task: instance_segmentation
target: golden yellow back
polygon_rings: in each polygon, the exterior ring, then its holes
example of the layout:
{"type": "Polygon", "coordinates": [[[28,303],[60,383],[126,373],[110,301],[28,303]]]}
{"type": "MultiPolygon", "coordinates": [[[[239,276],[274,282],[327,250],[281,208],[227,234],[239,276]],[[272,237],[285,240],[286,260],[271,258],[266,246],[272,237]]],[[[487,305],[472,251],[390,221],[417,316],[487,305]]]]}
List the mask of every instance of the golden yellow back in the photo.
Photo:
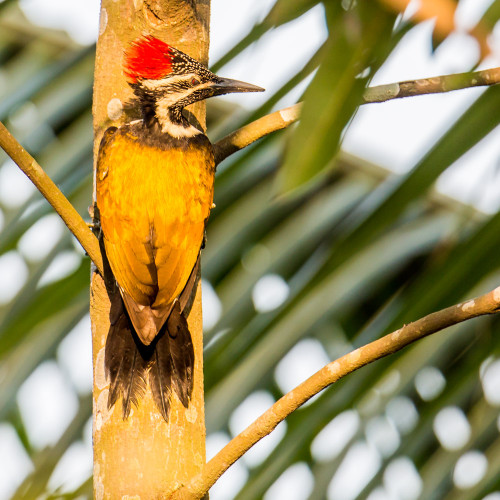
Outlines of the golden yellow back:
{"type": "Polygon", "coordinates": [[[152,309],[162,309],[171,304],[182,291],[197,260],[203,239],[205,222],[209,215],[213,198],[214,160],[212,148],[208,140],[203,136],[175,141],[167,146],[151,141],[147,143],[140,140],[133,127],[126,126],[114,131],[110,131],[103,141],[99,155],[96,180],[97,199],[106,252],[112,270],[120,288],[140,306],[148,306],[152,309]]]}

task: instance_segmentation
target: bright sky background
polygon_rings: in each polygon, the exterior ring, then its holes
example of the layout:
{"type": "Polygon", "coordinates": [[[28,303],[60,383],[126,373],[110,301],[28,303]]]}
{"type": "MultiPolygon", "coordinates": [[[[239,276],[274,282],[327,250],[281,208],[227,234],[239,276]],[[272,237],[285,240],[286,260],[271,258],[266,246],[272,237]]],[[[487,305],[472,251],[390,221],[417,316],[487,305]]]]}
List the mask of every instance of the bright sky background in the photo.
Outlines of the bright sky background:
{"type": "MultiPolygon", "coordinates": [[[[443,95],[419,97],[362,107],[345,136],[344,148],[350,152],[398,172],[404,172],[413,165],[422,149],[436,140],[452,119],[482,91],[475,89],[443,95]]],[[[57,361],[44,362],[23,386],[17,398],[32,443],[40,447],[53,443],[76,412],[76,391],[87,392],[91,387],[89,319],[85,318],[59,348],[57,361]]],[[[285,82],[292,71],[300,68],[327,35],[320,6],[307,15],[267,35],[220,71],[221,75],[261,85],[271,92],[285,82]]],[[[473,25],[490,3],[490,0],[461,0],[457,16],[458,33],[450,38],[431,55],[429,40],[432,23],[423,24],[410,32],[390,59],[374,78],[373,85],[467,70],[478,55],[477,43],[462,31],[473,25]]],[[[464,201],[473,202],[485,211],[494,211],[499,207],[500,185],[498,174],[500,151],[500,131],[496,130],[465,158],[458,161],[452,172],[444,174],[439,182],[439,189],[464,201]]],[[[88,44],[95,40],[98,24],[99,0],[20,0],[21,4],[31,21],[49,27],[64,29],[79,43],[88,44]]],[[[211,61],[215,61],[257,21],[265,15],[274,0],[212,0],[211,43],[211,61]]],[[[368,435],[367,440],[360,442],[350,450],[342,466],[343,475],[336,474],[329,491],[329,500],[349,500],[356,493],[349,490],[349,475],[376,469],[385,449],[368,435]]],[[[3,478],[0,482],[0,500],[9,498],[9,493],[30,469],[31,465],[12,428],[0,422],[0,468],[3,478]]],[[[91,465],[91,430],[89,424],[81,441],[69,449],[50,482],[54,485],[65,484],[68,489],[89,473],[91,465]]],[[[249,466],[263,460],[284,434],[285,426],[262,442],[251,455],[233,467],[216,486],[210,496],[215,500],[230,499],[246,479],[249,466]]],[[[326,354],[319,343],[309,342],[293,348],[276,370],[277,383],[285,390],[298,381],[287,378],[288,366],[302,365],[304,378],[325,363],[326,354]]],[[[303,464],[297,464],[266,495],[266,500],[306,498],[312,483],[309,469],[303,464]]],[[[250,396],[232,416],[230,429],[233,434],[239,431],[250,416],[255,417],[273,402],[270,394],[259,392],[250,396]]],[[[395,463],[384,479],[385,490],[377,498],[388,498],[402,477],[417,493],[420,487],[418,473],[405,460],[395,463]]],[[[452,409],[435,423],[435,432],[446,443],[445,429],[456,421],[456,438],[463,438],[469,429],[458,409],[452,409]]],[[[338,441],[343,432],[355,433],[358,423],[355,411],[338,419],[329,438],[338,441]]],[[[393,446],[399,438],[398,428],[384,420],[373,423],[373,436],[386,435],[384,446],[393,446]]],[[[223,98],[251,107],[267,99],[265,94],[230,95],[223,98]]],[[[19,277],[25,263],[15,251],[0,266],[6,273],[12,268],[19,277]]],[[[207,446],[209,455],[214,454],[230,438],[226,434],[209,435],[207,446]]],[[[216,311],[217,298],[207,285],[204,300],[213,301],[204,306],[208,322],[214,323],[209,311],[216,311]]],[[[500,29],[492,43],[496,52],[482,67],[500,66],[500,29]]],[[[295,102],[303,87],[285,98],[277,107],[284,107],[295,102]]],[[[42,223],[46,240],[49,227],[61,231],[53,217],[42,223]]],[[[412,415],[410,400],[399,402],[406,415],[412,415]]],[[[318,442],[313,454],[333,453],[318,442]]],[[[469,457],[464,470],[474,470],[475,457],[469,457]]],[[[0,175],[14,175],[15,167],[0,169],[0,175]]],[[[0,192],[0,198],[5,201],[9,194],[0,192]]],[[[279,277],[271,276],[279,287],[279,277]]]]}

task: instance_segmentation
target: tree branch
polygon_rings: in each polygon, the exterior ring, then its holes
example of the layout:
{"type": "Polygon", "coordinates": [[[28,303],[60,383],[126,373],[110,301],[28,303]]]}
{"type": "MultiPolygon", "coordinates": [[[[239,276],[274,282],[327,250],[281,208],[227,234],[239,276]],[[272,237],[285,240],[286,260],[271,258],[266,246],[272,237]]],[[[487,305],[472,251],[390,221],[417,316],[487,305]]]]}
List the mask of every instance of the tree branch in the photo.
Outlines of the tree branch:
{"type": "Polygon", "coordinates": [[[302,103],[299,103],[292,106],[272,113],[256,120],[233,132],[221,140],[214,144],[215,161],[217,165],[227,157],[268,134],[282,129],[297,121],[299,117],[302,103]]]}
{"type": "MultiPolygon", "coordinates": [[[[441,76],[376,86],[367,88],[364,94],[362,104],[385,102],[389,100],[420,95],[449,92],[456,90],[480,86],[487,86],[500,83],[500,67],[486,70],[441,76]]],[[[216,164],[221,162],[230,155],[272,132],[283,129],[298,120],[301,106],[300,103],[261,118],[237,130],[214,144],[216,164]]]]}
{"type": "Polygon", "coordinates": [[[290,392],[285,395],[241,433],[232,440],[213,458],[207,463],[203,471],[171,496],[172,499],[201,498],[225,471],[257,442],[268,434],[289,415],[312,397],[328,386],[365,365],[400,350],[408,344],[453,325],[475,317],[495,313],[500,310],[500,287],[497,288],[479,297],[430,314],[352,352],[328,364],[290,392]]]}
{"type": "Polygon", "coordinates": [[[422,79],[404,81],[402,82],[376,86],[367,88],[363,97],[363,104],[370,103],[384,102],[388,100],[413,96],[437,93],[441,93],[480,86],[487,86],[500,83],[500,66],[492,69],[433,77],[422,79]]]}
{"type": "Polygon", "coordinates": [[[17,141],[9,132],[5,126],[0,122],[0,146],[20,168],[33,183],[60,216],[64,222],[85,250],[96,266],[101,275],[103,274],[103,262],[98,241],[85,222],[73,206],[35,160],[17,141]]]}

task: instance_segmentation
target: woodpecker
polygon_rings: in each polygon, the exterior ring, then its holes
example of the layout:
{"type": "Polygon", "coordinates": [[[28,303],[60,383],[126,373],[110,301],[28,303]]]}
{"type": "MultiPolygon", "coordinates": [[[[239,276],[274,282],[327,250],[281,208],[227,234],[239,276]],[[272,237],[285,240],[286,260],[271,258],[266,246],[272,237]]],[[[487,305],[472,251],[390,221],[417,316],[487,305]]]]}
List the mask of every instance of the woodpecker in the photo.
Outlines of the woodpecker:
{"type": "Polygon", "coordinates": [[[215,96],[229,93],[264,91],[261,87],[217,76],[194,59],[153,36],[142,36],[133,42],[125,53],[123,70],[134,95],[131,105],[140,108],[142,118],[119,127],[109,127],[104,134],[99,148],[96,175],[96,198],[104,250],[119,291],[113,300],[109,331],[105,351],[105,368],[110,384],[108,403],[110,409],[121,396],[124,420],[130,414],[131,404],[137,405],[149,384],[156,406],[167,421],[173,391],[185,407],[189,406],[193,385],[194,352],[186,318],[194,295],[199,275],[199,259],[204,237],[205,225],[212,206],[215,165],[213,149],[209,139],[183,115],[183,109],[190,104],[215,96]]]}

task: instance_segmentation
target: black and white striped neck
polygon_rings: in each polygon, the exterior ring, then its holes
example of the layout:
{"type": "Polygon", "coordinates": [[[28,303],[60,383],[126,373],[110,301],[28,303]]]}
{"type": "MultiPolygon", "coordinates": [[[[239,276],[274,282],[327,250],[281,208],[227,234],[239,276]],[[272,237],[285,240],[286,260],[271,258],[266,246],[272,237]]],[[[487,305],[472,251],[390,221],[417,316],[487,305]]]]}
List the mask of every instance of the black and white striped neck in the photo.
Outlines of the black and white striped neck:
{"type": "Polygon", "coordinates": [[[169,107],[163,104],[161,100],[156,102],[156,118],[160,127],[161,132],[176,138],[186,138],[193,137],[199,134],[203,133],[192,125],[189,122],[183,115],[181,108],[173,107],[169,107]]]}
{"type": "Polygon", "coordinates": [[[189,123],[183,114],[183,107],[177,106],[174,100],[174,96],[166,95],[149,91],[136,87],[135,91],[138,103],[142,113],[144,124],[151,129],[159,129],[160,133],[167,134],[178,139],[185,138],[189,138],[204,133],[189,123]]]}

